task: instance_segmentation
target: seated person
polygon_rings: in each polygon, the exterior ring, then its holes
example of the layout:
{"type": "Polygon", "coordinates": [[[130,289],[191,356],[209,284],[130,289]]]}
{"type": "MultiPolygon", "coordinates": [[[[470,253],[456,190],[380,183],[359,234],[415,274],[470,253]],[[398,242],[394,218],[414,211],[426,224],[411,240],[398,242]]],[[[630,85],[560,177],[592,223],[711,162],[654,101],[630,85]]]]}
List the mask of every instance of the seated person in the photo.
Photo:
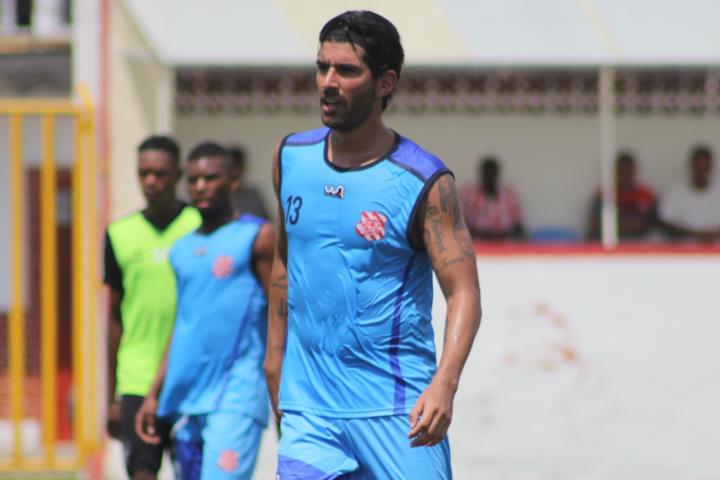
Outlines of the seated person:
{"type": "MultiPolygon", "coordinates": [[[[634,156],[628,152],[621,152],[617,157],[615,166],[616,170],[616,198],[619,240],[636,240],[645,238],[654,227],[656,223],[656,198],[652,190],[636,181],[636,174],[637,168],[634,156]]],[[[594,196],[590,213],[588,233],[588,238],[595,240],[600,239],[601,233],[602,194],[599,190],[594,196]]]]}
{"type": "Polygon", "coordinates": [[[477,170],[477,182],[473,184],[462,186],[460,194],[464,217],[473,239],[489,240],[524,239],[525,235],[519,197],[513,188],[509,185],[500,182],[500,163],[493,157],[487,157],[478,163],[477,170]]]}
{"type": "Polygon", "coordinates": [[[713,156],[711,150],[705,146],[697,146],[691,151],[689,164],[690,172],[690,179],[674,186],[662,197],[659,208],[659,217],[668,236],[673,239],[711,242],[720,240],[720,190],[713,184],[712,177],[713,156]]]}

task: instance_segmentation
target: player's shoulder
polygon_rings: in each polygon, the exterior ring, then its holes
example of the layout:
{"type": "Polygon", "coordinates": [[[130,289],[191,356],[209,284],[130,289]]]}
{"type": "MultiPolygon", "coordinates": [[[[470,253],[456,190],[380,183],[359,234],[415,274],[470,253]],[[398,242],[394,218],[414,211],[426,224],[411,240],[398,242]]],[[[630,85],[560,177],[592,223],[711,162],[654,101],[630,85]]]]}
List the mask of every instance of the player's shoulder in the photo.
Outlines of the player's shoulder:
{"type": "Polygon", "coordinates": [[[445,173],[452,173],[440,158],[428,151],[412,140],[398,134],[398,139],[396,147],[390,155],[389,160],[397,166],[406,170],[414,175],[424,182],[432,180],[445,173]]]}
{"type": "Polygon", "coordinates": [[[233,221],[231,226],[232,232],[229,236],[235,241],[240,238],[256,239],[264,229],[271,225],[267,219],[253,215],[249,213],[243,213],[233,221]]]}
{"type": "Polygon", "coordinates": [[[192,205],[181,201],[182,208],[175,220],[186,221],[190,221],[196,223],[198,227],[202,221],[202,217],[199,210],[192,205]]]}
{"type": "Polygon", "coordinates": [[[261,226],[266,223],[268,223],[267,219],[248,213],[243,213],[237,218],[236,223],[241,224],[245,224],[261,226]]]}
{"type": "Polygon", "coordinates": [[[313,145],[325,141],[329,133],[330,129],[327,127],[321,127],[316,129],[291,133],[286,136],[281,143],[281,146],[294,146],[313,145]]]}
{"type": "Polygon", "coordinates": [[[123,215],[113,220],[108,224],[107,228],[107,232],[111,235],[118,232],[131,230],[137,226],[138,222],[143,219],[142,211],[138,210],[123,215]]]}
{"type": "Polygon", "coordinates": [[[172,258],[178,255],[182,255],[186,251],[190,249],[194,249],[195,241],[196,236],[197,238],[197,230],[192,230],[175,240],[170,247],[169,252],[171,258],[172,258]]]}

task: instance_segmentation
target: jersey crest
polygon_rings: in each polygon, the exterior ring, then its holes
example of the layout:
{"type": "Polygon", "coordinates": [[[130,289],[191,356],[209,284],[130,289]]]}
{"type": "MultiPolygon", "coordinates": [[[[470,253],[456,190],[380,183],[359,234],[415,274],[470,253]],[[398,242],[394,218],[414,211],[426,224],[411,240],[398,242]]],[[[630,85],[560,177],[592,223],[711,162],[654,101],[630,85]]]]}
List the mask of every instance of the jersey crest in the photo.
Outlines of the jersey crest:
{"type": "Polygon", "coordinates": [[[385,229],[384,227],[387,221],[387,217],[378,212],[374,212],[362,211],[361,218],[355,228],[356,233],[363,238],[369,241],[381,240],[385,235],[385,229]]]}
{"type": "Polygon", "coordinates": [[[218,256],[215,261],[212,268],[212,273],[215,278],[223,278],[227,277],[232,273],[233,269],[233,260],[231,256],[218,256]]]}
{"type": "Polygon", "coordinates": [[[223,472],[229,473],[234,471],[238,468],[239,464],[239,453],[235,451],[231,450],[223,450],[220,455],[218,462],[218,466],[223,472]]]}

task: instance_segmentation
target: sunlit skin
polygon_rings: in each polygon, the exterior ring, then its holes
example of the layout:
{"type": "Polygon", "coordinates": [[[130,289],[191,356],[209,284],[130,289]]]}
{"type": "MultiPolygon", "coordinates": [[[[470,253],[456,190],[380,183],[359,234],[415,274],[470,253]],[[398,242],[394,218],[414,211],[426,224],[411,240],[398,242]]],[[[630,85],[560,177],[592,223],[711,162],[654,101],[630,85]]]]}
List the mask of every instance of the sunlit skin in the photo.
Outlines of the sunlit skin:
{"type": "Polygon", "coordinates": [[[321,111],[321,118],[325,125],[338,131],[351,131],[367,120],[374,108],[374,83],[370,69],[361,59],[362,48],[357,46],[353,49],[352,44],[346,43],[325,42],[321,47],[316,64],[317,68],[316,81],[320,95],[321,111]]]}
{"type": "Polygon", "coordinates": [[[636,168],[634,163],[630,161],[618,161],[616,165],[616,175],[617,189],[620,191],[627,191],[632,190],[635,186],[636,168]]]}
{"type": "MultiPolygon", "coordinates": [[[[231,160],[220,155],[212,155],[189,160],[185,171],[188,191],[192,204],[201,214],[203,221],[198,231],[204,234],[209,234],[232,221],[235,216],[232,193],[239,185],[237,171],[231,160]]],[[[158,399],[166,373],[169,349],[167,347],[152,384],[142,404],[135,417],[135,432],[142,441],[155,445],[160,444],[161,438],[155,427],[158,399]]],[[[274,229],[270,223],[266,223],[261,228],[252,246],[252,264],[253,272],[267,295],[275,241],[274,229]]]]}
{"type": "Polygon", "coordinates": [[[493,196],[497,196],[498,192],[499,178],[500,173],[496,163],[483,163],[478,169],[478,176],[479,180],[478,184],[482,186],[482,190],[489,195],[493,196]]]}
{"type": "Polygon", "coordinates": [[[690,168],[691,166],[691,181],[694,188],[701,190],[707,188],[710,182],[710,176],[712,168],[712,158],[706,155],[698,155],[691,159],[690,168]]]}
{"type": "MultiPolygon", "coordinates": [[[[440,175],[419,207],[418,221],[414,233],[424,244],[448,304],[448,311],[443,352],[435,375],[431,383],[418,399],[408,417],[409,425],[408,437],[412,447],[434,446],[444,440],[452,415],[452,405],[462,368],[467,358],[481,318],[479,290],[473,245],[461,214],[456,187],[450,175],[440,175]]],[[[382,121],[383,100],[394,92],[398,79],[396,70],[384,70],[375,79],[363,59],[363,49],[346,42],[327,41],[321,44],[317,59],[316,83],[320,97],[322,123],[331,128],[327,149],[328,160],[335,165],[345,167],[360,167],[381,158],[394,145],[395,135],[382,121]]],[[[264,365],[272,407],[278,416],[283,414],[278,410],[279,388],[288,326],[288,273],[287,269],[288,241],[283,222],[278,221],[278,233],[270,287],[268,315],[268,341],[264,365]]],[[[280,145],[273,158],[273,180],[280,212],[284,211],[280,197],[280,145]]]]}
{"type": "MultiPolygon", "coordinates": [[[[689,179],[691,188],[698,191],[704,191],[710,187],[713,164],[713,160],[712,156],[702,153],[696,153],[691,158],[689,164],[689,179]]],[[[666,221],[662,223],[666,231],[671,237],[678,238],[685,238],[694,239],[701,242],[717,242],[720,238],[720,229],[716,228],[697,229],[688,227],[683,225],[666,221]]]]}
{"type": "MultiPolygon", "coordinates": [[[[181,177],[181,171],[177,162],[168,151],[153,148],[140,151],[138,155],[137,171],[139,184],[143,195],[146,200],[146,206],[142,213],[154,226],[160,229],[166,228],[174,219],[182,208],[182,204],[178,200],[176,194],[176,186],[181,177]]],[[[119,426],[121,417],[120,403],[115,400],[117,355],[121,339],[123,333],[121,307],[123,299],[123,292],[111,287],[108,307],[109,311],[108,334],[107,364],[108,372],[108,398],[112,399],[108,408],[107,425],[109,434],[115,438],[119,438],[120,434],[119,426]]],[[[136,470],[133,476],[133,480],[156,480],[156,474],[145,470],[136,470]]]]}
{"type": "Polygon", "coordinates": [[[238,179],[234,169],[229,164],[227,160],[219,156],[204,157],[188,162],[186,173],[188,190],[192,204],[198,209],[204,220],[202,229],[211,229],[226,222],[228,217],[232,217],[233,213],[231,192],[238,187],[238,179]]]}
{"type": "Polygon", "coordinates": [[[344,42],[324,42],[319,49],[317,60],[316,83],[320,98],[322,122],[331,129],[329,156],[332,162],[345,167],[357,166],[373,161],[388,150],[394,142],[394,133],[382,123],[382,99],[394,91],[398,78],[396,72],[392,70],[385,71],[377,78],[373,78],[372,73],[362,59],[364,52],[362,47],[344,42]]]}
{"type": "Polygon", "coordinates": [[[156,204],[172,203],[176,200],[175,189],[176,185],[181,176],[181,172],[179,167],[168,152],[160,150],[148,149],[140,152],[138,159],[138,177],[142,192],[150,209],[156,204]]]}

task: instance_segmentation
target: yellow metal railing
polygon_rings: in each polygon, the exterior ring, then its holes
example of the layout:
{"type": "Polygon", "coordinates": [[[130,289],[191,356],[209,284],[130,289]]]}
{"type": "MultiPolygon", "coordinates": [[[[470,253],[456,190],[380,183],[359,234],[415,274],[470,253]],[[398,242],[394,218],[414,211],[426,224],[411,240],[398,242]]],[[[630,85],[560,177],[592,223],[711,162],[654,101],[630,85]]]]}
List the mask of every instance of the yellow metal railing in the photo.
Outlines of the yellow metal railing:
{"type": "Polygon", "coordinates": [[[97,176],[94,111],[87,90],[80,88],[77,101],[60,99],[34,100],[0,100],[0,117],[9,117],[9,136],[11,208],[11,301],[8,326],[8,348],[9,412],[13,434],[11,452],[9,458],[0,458],[0,472],[69,471],[82,468],[88,457],[99,444],[97,409],[99,393],[97,376],[98,352],[97,308],[100,289],[98,262],[97,176]],[[26,210],[23,144],[24,122],[28,116],[40,116],[42,153],[40,172],[40,361],[42,456],[32,456],[23,450],[23,424],[27,413],[24,408],[26,367],[25,323],[26,283],[24,260],[27,256],[24,234],[27,219],[26,210]],[[74,118],[74,162],[72,168],[72,357],[73,411],[72,448],[58,449],[57,424],[58,371],[57,367],[58,243],[56,224],[57,168],[55,143],[56,119],[60,115],[74,118]]]}

